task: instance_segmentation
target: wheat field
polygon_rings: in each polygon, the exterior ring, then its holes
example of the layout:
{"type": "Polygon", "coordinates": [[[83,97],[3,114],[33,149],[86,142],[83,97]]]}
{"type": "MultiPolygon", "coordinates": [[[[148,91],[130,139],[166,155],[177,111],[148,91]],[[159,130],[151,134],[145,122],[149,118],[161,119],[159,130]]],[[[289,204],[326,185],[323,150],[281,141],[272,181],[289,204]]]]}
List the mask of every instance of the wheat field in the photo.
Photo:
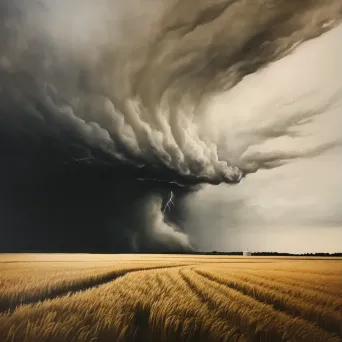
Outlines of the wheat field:
{"type": "Polygon", "coordinates": [[[3,254],[0,259],[0,341],[137,341],[141,342],[226,341],[342,341],[342,260],[337,258],[240,257],[236,256],[129,255],[3,254]]]}

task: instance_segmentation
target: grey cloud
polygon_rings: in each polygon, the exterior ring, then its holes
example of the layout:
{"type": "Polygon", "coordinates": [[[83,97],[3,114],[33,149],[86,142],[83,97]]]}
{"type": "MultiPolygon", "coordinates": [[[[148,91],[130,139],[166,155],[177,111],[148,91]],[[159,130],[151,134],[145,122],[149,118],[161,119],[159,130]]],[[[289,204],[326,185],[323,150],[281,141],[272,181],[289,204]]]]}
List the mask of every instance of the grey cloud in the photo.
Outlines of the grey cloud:
{"type": "MultiPolygon", "coordinates": [[[[5,120],[34,136],[44,131],[67,144],[69,139],[84,147],[87,157],[92,149],[101,150],[113,164],[130,164],[140,168],[145,166],[157,170],[155,178],[162,179],[168,171],[172,176],[166,178],[189,186],[198,183],[238,183],[243,175],[259,168],[276,167],[291,156],[283,154],[248,155],[244,168],[243,155],[222,154],[216,141],[205,134],[206,128],[200,124],[208,114],[206,107],[213,96],[233,88],[248,74],[252,74],[290,53],[297,44],[320,35],[340,23],[342,6],[339,0],[325,1],[264,0],[214,1],[208,0],[166,1],[146,0],[141,3],[103,0],[98,2],[90,1],[59,2],[47,0],[42,1],[4,1],[1,6],[0,57],[1,87],[12,99],[12,109],[0,103],[5,120]],[[29,128],[17,122],[16,118],[25,116],[34,119],[29,128]]],[[[160,222],[160,230],[149,232],[158,240],[174,238],[181,245],[185,245],[185,237],[160,221],[160,216],[152,214],[151,227],[160,222]]],[[[258,136],[259,140],[266,139],[277,128],[276,123],[258,136]]],[[[161,204],[156,200],[148,207],[154,212],[161,204]]],[[[287,134],[286,128],[278,129],[278,137],[287,134]]],[[[291,157],[304,157],[297,153],[291,157]]],[[[285,124],[292,125],[298,121],[285,124]]]]}
{"type": "MultiPolygon", "coordinates": [[[[232,87],[246,75],[254,72],[289,53],[294,45],[321,34],[335,25],[341,19],[341,1],[322,2],[306,1],[302,3],[291,1],[210,1],[193,2],[189,1],[166,2],[160,7],[158,19],[140,34],[141,25],[132,25],[132,32],[138,36],[125,35],[125,20],[133,18],[135,13],[146,13],[140,24],[146,26],[148,18],[155,13],[152,9],[154,2],[150,1],[146,10],[139,6],[128,18],[127,7],[115,2],[102,1],[98,6],[90,2],[65,6],[47,1],[43,3],[45,11],[34,2],[26,2],[23,6],[30,11],[30,15],[20,15],[6,27],[11,32],[15,29],[23,31],[21,35],[12,36],[9,47],[4,51],[2,59],[10,60],[13,69],[33,73],[40,82],[50,83],[70,103],[92,96],[97,96],[97,105],[90,109],[95,122],[100,122],[105,126],[84,129],[83,135],[107,131],[110,135],[118,155],[127,154],[127,159],[138,159],[145,163],[160,164],[185,176],[216,182],[226,181],[235,182],[240,180],[241,172],[229,160],[219,161],[216,146],[198,136],[194,117],[202,115],[201,107],[213,93],[221,92],[232,87]],[[57,14],[62,10],[69,10],[63,22],[57,14]],[[34,19],[43,13],[47,16],[34,24],[34,19]],[[68,36],[64,26],[72,28],[72,35],[68,36]],[[111,122],[102,118],[112,116],[111,122]],[[30,30],[26,35],[24,30],[27,26],[30,30]],[[78,37],[80,41],[73,40],[72,36],[78,37]],[[105,23],[113,15],[113,21],[105,23]]],[[[73,111],[73,116],[82,118],[86,114],[81,110],[73,111]]]]}

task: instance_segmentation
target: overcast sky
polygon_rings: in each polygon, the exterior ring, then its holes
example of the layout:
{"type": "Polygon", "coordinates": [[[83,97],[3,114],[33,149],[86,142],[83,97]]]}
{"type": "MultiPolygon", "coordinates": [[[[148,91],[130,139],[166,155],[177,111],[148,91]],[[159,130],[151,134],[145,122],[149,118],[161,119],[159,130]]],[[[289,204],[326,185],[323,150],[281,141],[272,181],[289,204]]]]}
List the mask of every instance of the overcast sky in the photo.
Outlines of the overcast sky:
{"type": "Polygon", "coordinates": [[[241,127],[245,130],[251,130],[260,127],[270,121],[289,116],[298,111],[309,111],[313,108],[324,107],[324,112],[318,114],[308,123],[296,129],[302,135],[296,138],[271,139],[262,145],[253,148],[265,152],[280,148],[286,150],[299,150],[318,145],[325,141],[337,142],[335,147],[318,156],[290,161],[286,165],[270,170],[261,170],[245,178],[241,184],[231,186],[223,184],[219,186],[207,186],[202,190],[189,196],[186,202],[189,215],[186,224],[191,235],[201,249],[225,251],[247,249],[254,251],[317,252],[342,252],[342,156],[341,152],[342,126],[342,25],[320,37],[303,44],[291,55],[271,65],[267,69],[247,77],[233,90],[215,99],[209,109],[214,114],[210,122],[214,131],[219,131],[229,142],[233,140],[231,127],[241,127]],[[334,105],[325,109],[326,100],[333,97],[334,105]]]}
{"type": "Polygon", "coordinates": [[[216,0],[128,0],[76,0],[72,1],[0,0],[0,251],[158,252],[200,250],[271,250],[293,252],[340,251],[342,170],[341,171],[342,82],[341,65],[342,11],[341,1],[216,0]],[[165,209],[170,193],[174,195],[172,204],[165,209]]]}

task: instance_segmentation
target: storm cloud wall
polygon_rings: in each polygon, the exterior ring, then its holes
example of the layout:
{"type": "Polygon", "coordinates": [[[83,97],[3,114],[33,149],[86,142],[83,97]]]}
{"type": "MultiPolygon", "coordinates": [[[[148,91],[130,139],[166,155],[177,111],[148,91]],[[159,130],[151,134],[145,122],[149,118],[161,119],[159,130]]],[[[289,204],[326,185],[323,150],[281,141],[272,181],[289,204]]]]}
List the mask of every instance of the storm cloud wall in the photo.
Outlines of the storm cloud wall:
{"type": "MultiPolygon", "coordinates": [[[[261,168],[278,166],[284,158],[283,151],[265,159],[257,154],[245,158],[233,148],[221,154],[215,137],[206,133],[204,120],[210,113],[207,106],[212,97],[234,87],[244,76],[255,72],[290,53],[297,44],[320,35],[340,22],[342,5],[340,1],[225,1],[166,1],[146,0],[142,3],[133,1],[73,1],[68,4],[46,0],[42,1],[1,1],[0,90],[1,167],[3,233],[6,241],[1,248],[50,250],[139,251],[185,250],[193,248],[187,236],[169,222],[172,212],[163,217],[162,211],[171,191],[182,192],[202,183],[238,183],[242,177],[261,168]]],[[[276,135],[282,135],[304,118],[300,117],[277,125],[276,135]]],[[[275,132],[273,125],[258,138],[265,139],[275,132]]],[[[286,159],[299,157],[286,153],[286,159]]]]}

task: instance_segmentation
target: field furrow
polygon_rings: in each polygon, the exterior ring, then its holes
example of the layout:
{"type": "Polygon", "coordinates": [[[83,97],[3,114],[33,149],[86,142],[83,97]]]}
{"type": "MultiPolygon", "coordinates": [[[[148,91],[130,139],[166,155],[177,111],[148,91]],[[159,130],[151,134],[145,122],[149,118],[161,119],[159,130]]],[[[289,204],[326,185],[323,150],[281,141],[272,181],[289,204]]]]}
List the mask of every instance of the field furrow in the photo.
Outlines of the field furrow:
{"type": "Polygon", "coordinates": [[[316,279],[319,277],[312,278],[303,276],[303,279],[300,279],[298,274],[296,278],[292,273],[288,273],[276,274],[273,272],[263,272],[263,273],[252,271],[243,273],[246,275],[251,276],[262,279],[266,282],[276,282],[281,283],[285,286],[308,289],[306,290],[311,291],[316,291],[325,294],[326,296],[338,301],[341,302],[342,296],[342,279],[333,279],[333,280],[323,277],[320,279],[316,279]]]}
{"type": "Polygon", "coordinates": [[[160,266],[150,265],[142,266],[128,265],[126,266],[122,266],[112,267],[110,271],[109,270],[104,272],[94,271],[77,274],[71,274],[69,278],[67,273],[65,277],[63,277],[63,273],[57,274],[58,278],[51,279],[48,277],[44,279],[40,278],[40,282],[35,282],[36,279],[31,280],[34,285],[33,287],[22,282],[18,283],[7,290],[9,285],[2,286],[0,293],[0,313],[9,310],[14,310],[17,306],[55,298],[67,294],[86,290],[92,287],[107,283],[130,272],[162,268],[163,267],[176,267],[177,265],[160,266]]]}
{"type": "Polygon", "coordinates": [[[214,275],[223,281],[227,280],[244,281],[253,286],[260,286],[283,295],[287,295],[293,297],[294,299],[307,301],[313,304],[323,306],[327,306],[330,310],[340,312],[342,308],[342,298],[332,294],[327,294],[319,290],[312,289],[309,283],[307,286],[295,284],[292,283],[271,278],[254,273],[248,272],[243,272],[232,270],[227,270],[223,272],[214,272],[202,267],[197,267],[197,271],[213,275],[214,275]]]}
{"type": "MultiPolygon", "coordinates": [[[[301,274],[297,272],[292,272],[285,268],[283,269],[278,265],[277,269],[273,269],[274,266],[270,267],[260,267],[260,265],[256,265],[253,267],[232,267],[232,265],[228,265],[225,267],[215,266],[215,270],[220,271],[220,273],[233,272],[244,274],[244,275],[258,277],[263,279],[267,282],[277,281],[289,286],[293,285],[293,286],[326,293],[327,296],[341,300],[342,296],[342,263],[336,262],[337,265],[340,265],[340,271],[339,275],[329,276],[323,274],[315,275],[301,274]]],[[[314,261],[313,266],[318,268],[323,265],[316,265],[314,261]]],[[[201,265],[201,268],[208,268],[204,265],[201,265]]]]}
{"type": "Polygon", "coordinates": [[[67,296],[37,304],[19,307],[13,314],[5,314],[0,317],[0,340],[21,341],[26,338],[32,340],[33,336],[38,336],[40,341],[50,341],[54,339],[67,340],[72,336],[78,341],[96,338],[102,341],[122,339],[124,341],[191,341],[245,341],[236,328],[231,326],[225,321],[220,321],[191,293],[183,282],[177,270],[169,269],[166,276],[165,270],[129,273],[116,281],[72,296],[67,296]],[[60,332],[57,328],[59,324],[69,328],[60,332]],[[50,327],[47,332],[38,322],[50,327]],[[155,287],[157,277],[161,283],[160,287],[155,287]],[[95,302],[91,300],[94,296],[99,299],[95,302]],[[29,315],[29,322],[24,318],[29,315]],[[170,282],[170,277],[176,281],[170,282]]]}
{"type": "Polygon", "coordinates": [[[263,276],[270,280],[275,279],[291,282],[302,286],[306,286],[312,288],[316,288],[319,290],[326,291],[329,293],[335,294],[342,297],[342,280],[341,276],[342,272],[338,275],[331,276],[317,275],[312,275],[296,273],[278,270],[275,270],[271,272],[265,272],[263,276]]]}
{"type": "Polygon", "coordinates": [[[296,318],[277,310],[274,310],[273,306],[257,300],[254,298],[242,293],[236,289],[228,287],[213,280],[209,279],[194,272],[186,270],[182,275],[188,279],[188,283],[192,285],[192,289],[204,298],[211,301],[212,305],[220,309],[226,317],[228,321],[233,321],[241,327],[248,338],[256,338],[256,340],[269,341],[287,340],[298,341],[313,341],[318,340],[320,341],[339,341],[338,337],[317,327],[312,323],[297,317],[296,318]],[[262,322],[258,317],[263,317],[262,322]]]}
{"type": "Polygon", "coordinates": [[[237,326],[228,322],[209,307],[200,298],[190,291],[186,283],[181,276],[179,270],[171,270],[162,275],[163,281],[165,285],[163,293],[166,294],[155,300],[152,307],[150,321],[151,327],[155,337],[155,342],[162,341],[216,341],[220,342],[237,341],[245,341],[244,337],[237,326]]]}
{"type": "Polygon", "coordinates": [[[208,257],[161,255],[157,256],[139,255],[101,256],[70,256],[78,261],[65,262],[60,254],[47,256],[52,261],[44,261],[43,255],[34,255],[35,262],[29,262],[29,256],[13,256],[6,255],[4,263],[0,262],[0,298],[8,310],[0,313],[0,342],[42,342],[65,341],[82,342],[107,341],[130,342],[255,342],[301,341],[308,342],[342,342],[341,323],[342,319],[338,269],[342,272],[341,260],[328,261],[293,258],[274,258],[208,257]]]}
{"type": "Polygon", "coordinates": [[[225,277],[215,275],[213,272],[203,271],[197,270],[197,273],[211,280],[236,290],[261,302],[272,305],[275,309],[280,310],[292,316],[299,316],[306,320],[315,323],[322,328],[331,332],[338,334],[342,333],[342,315],[340,311],[333,311],[330,307],[317,304],[293,297],[290,295],[279,292],[266,286],[254,284],[233,275],[225,277]]]}

